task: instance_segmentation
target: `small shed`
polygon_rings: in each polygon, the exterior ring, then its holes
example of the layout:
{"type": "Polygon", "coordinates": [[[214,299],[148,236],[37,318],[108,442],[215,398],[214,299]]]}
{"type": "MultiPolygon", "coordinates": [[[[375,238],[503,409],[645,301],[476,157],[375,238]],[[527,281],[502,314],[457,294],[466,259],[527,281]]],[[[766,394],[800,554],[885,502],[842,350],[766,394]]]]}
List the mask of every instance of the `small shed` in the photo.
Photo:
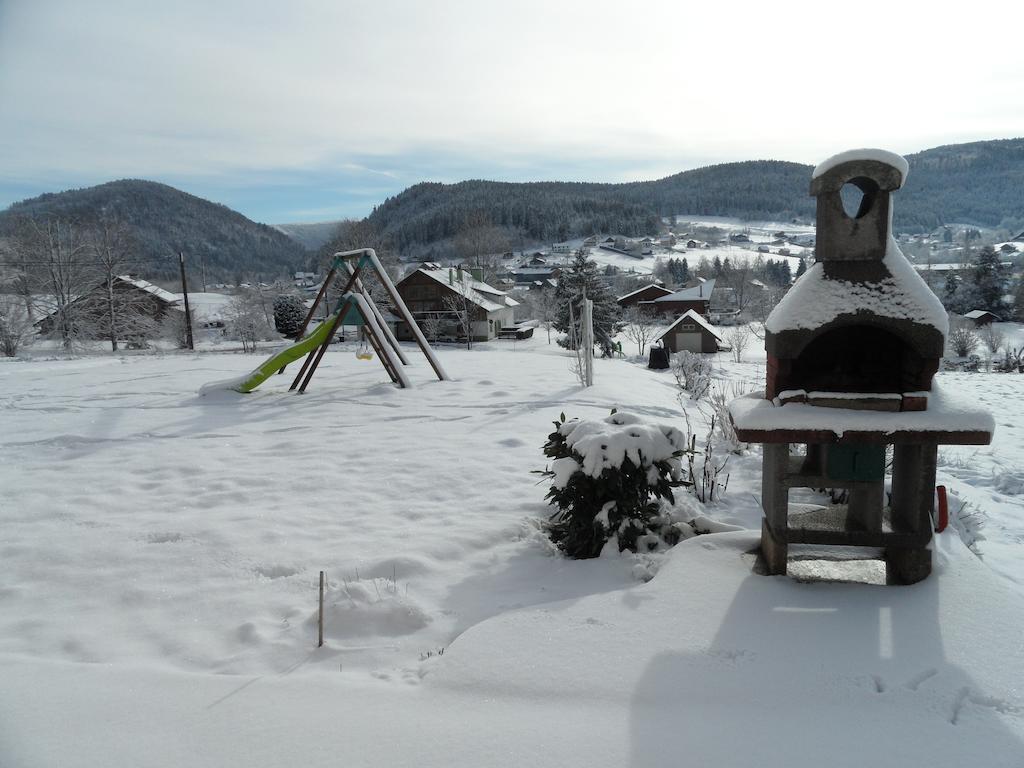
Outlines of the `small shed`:
{"type": "Polygon", "coordinates": [[[718,331],[699,313],[693,310],[688,310],[656,337],[655,341],[660,341],[665,348],[674,353],[685,350],[693,352],[706,353],[714,353],[720,351],[723,341],[718,331]]]}
{"type": "Polygon", "coordinates": [[[981,310],[973,310],[964,315],[965,319],[972,321],[975,325],[980,326],[988,325],[994,322],[1000,322],[1001,318],[997,315],[989,311],[981,310]]]}

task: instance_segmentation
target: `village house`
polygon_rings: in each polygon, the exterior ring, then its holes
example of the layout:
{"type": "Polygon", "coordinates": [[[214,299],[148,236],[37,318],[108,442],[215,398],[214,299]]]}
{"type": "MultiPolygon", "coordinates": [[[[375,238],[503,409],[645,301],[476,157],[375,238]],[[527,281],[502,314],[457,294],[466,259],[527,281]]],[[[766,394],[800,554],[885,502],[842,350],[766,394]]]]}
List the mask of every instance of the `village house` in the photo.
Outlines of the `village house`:
{"type": "Polygon", "coordinates": [[[648,284],[618,298],[617,303],[623,308],[634,306],[643,301],[651,301],[666,296],[670,295],[674,292],[658,284],[648,284]]]}
{"type": "Polygon", "coordinates": [[[655,313],[670,317],[678,317],[691,309],[706,317],[709,311],[712,295],[715,289],[715,279],[709,279],[691,287],[665,295],[655,299],[637,302],[639,307],[648,309],[655,313]]]}
{"type": "MultiPolygon", "coordinates": [[[[110,283],[115,311],[121,318],[116,324],[119,341],[132,342],[151,334],[156,325],[162,321],[170,311],[180,311],[179,300],[175,295],[149,282],[126,275],[114,276],[110,283]]],[[[109,338],[108,316],[111,293],[108,289],[108,283],[105,279],[90,290],[74,299],[68,306],[69,317],[73,318],[75,336],[82,338],[109,338]]],[[[55,330],[58,320],[58,312],[54,311],[37,323],[42,334],[49,335],[55,330]]]]}
{"type": "MultiPolygon", "coordinates": [[[[403,278],[395,287],[417,322],[423,327],[438,320],[440,337],[457,339],[465,337],[459,328],[458,313],[463,305],[468,306],[471,326],[472,341],[485,341],[497,338],[503,327],[514,325],[514,309],[519,303],[504,292],[485,283],[479,270],[469,270],[458,267],[443,268],[435,264],[425,264],[403,278]]],[[[414,340],[413,334],[404,322],[396,322],[396,335],[400,341],[414,340]]]]}

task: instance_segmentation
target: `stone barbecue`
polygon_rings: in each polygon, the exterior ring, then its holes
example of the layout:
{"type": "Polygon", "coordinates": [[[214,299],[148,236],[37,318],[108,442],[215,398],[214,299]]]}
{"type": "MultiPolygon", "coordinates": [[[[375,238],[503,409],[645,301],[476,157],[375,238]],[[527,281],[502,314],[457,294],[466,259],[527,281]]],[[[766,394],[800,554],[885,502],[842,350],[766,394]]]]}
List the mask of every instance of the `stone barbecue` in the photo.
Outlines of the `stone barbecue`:
{"type": "Polygon", "coordinates": [[[989,444],[994,427],[990,414],[953,402],[932,386],[943,353],[948,325],[945,309],[902,254],[891,234],[892,194],[904,184],[909,166],[901,156],[879,150],[854,150],[828,159],[814,170],[809,193],[817,199],[816,263],[800,278],[766,320],[767,369],[765,394],[735,399],[729,410],[741,440],[764,444],[762,491],[762,551],[769,573],[786,574],[789,543],[883,548],[890,582],[913,583],[930,574],[933,502],[938,444],[989,444]],[[827,488],[845,491],[843,504],[789,504],[792,488],[827,488]],[[859,197],[859,207],[849,214],[844,207],[843,193],[859,197]],[[887,466],[887,446],[891,446],[891,465],[887,466]]]}

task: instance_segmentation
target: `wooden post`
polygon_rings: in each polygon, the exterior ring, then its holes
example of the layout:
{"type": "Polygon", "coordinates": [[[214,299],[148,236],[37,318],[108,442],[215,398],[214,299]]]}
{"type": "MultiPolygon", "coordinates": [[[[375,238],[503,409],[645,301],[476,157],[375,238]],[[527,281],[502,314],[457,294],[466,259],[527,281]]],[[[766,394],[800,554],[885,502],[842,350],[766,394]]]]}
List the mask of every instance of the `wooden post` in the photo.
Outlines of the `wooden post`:
{"type": "Polygon", "coordinates": [[[187,344],[189,349],[194,351],[194,343],[191,318],[188,295],[184,257],[183,252],[179,252],[180,275],[181,279],[186,325],[187,337],[187,344]]]}
{"type": "Polygon", "coordinates": [[[319,599],[318,622],[318,647],[323,647],[323,629],[324,625],[323,618],[324,594],[325,584],[325,573],[321,570],[319,573],[319,599]]]}

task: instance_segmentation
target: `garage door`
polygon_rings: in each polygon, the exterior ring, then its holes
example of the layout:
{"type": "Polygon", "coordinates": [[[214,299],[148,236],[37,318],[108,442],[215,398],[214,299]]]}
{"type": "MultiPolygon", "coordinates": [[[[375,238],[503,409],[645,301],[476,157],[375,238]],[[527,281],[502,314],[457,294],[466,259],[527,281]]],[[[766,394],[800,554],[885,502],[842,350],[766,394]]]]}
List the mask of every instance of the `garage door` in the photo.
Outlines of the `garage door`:
{"type": "Polygon", "coordinates": [[[693,352],[700,352],[702,345],[702,338],[700,333],[676,333],[676,347],[677,351],[687,350],[693,352]]]}

